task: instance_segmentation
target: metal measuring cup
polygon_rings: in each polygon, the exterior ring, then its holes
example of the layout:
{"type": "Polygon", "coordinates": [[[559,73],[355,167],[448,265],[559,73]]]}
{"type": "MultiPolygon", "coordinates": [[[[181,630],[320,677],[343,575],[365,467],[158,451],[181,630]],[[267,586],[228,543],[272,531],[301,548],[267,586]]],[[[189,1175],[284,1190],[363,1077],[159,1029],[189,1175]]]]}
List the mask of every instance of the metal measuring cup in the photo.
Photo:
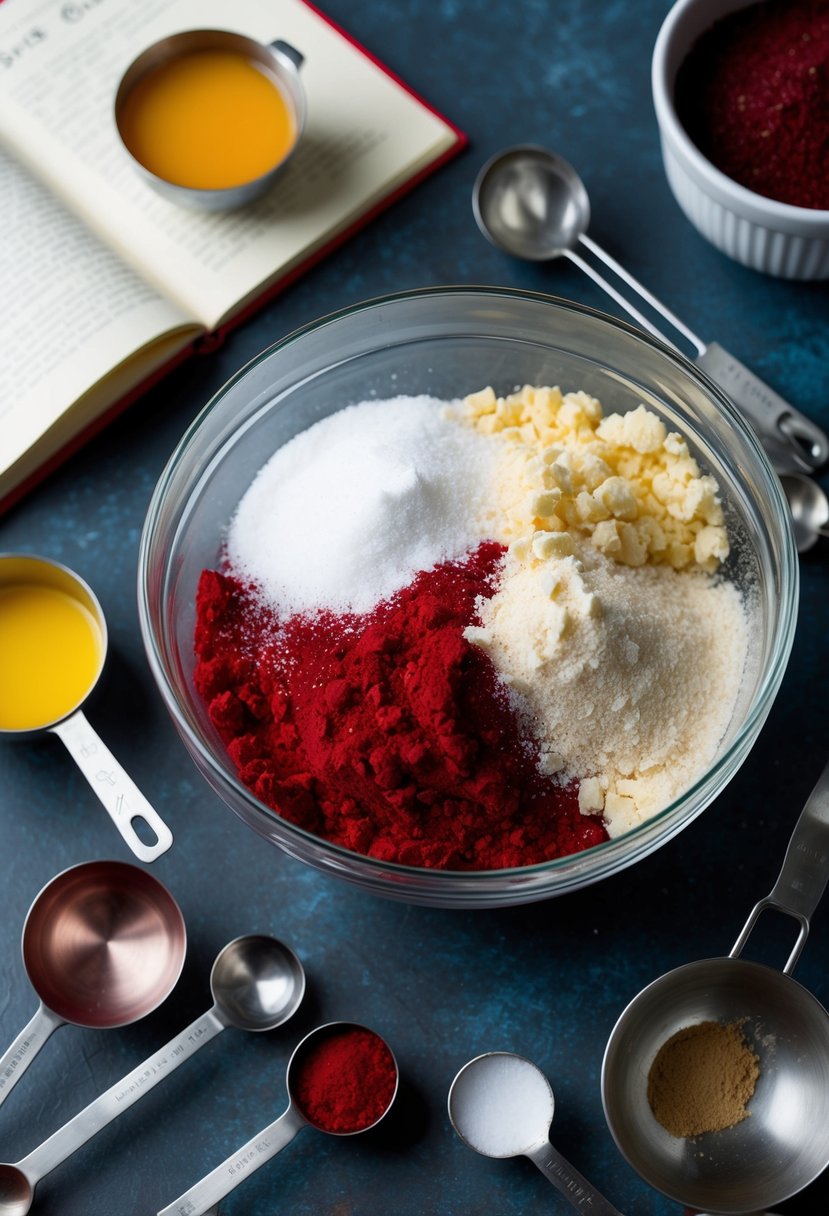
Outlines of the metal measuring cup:
{"type": "MultiPolygon", "coordinates": [[[[244,1145],[172,1203],[159,1212],[157,1216],[204,1216],[217,1210],[219,1202],[250,1174],[287,1146],[305,1126],[315,1126],[302,1112],[296,1098],[296,1086],[302,1066],[310,1050],[324,1038],[340,1030],[352,1029],[363,1030],[367,1028],[348,1022],[334,1022],[320,1026],[305,1036],[294,1050],[289,1061],[286,1075],[289,1103],[282,1115],[244,1145]]],[[[395,1068],[395,1084],[394,1089],[382,1113],[370,1126],[341,1132],[318,1128],[327,1134],[343,1137],[358,1135],[373,1128],[386,1117],[396,1098],[399,1079],[396,1060],[386,1044],[395,1068]]],[[[0,1216],[5,1215],[0,1207],[0,1216]]]]}
{"type": "Polygon", "coordinates": [[[24,729],[0,729],[0,739],[28,740],[47,732],[60,738],[101,802],[133,854],[143,862],[151,862],[171,847],[172,833],[90,725],[81,709],[97,685],[104,667],[107,647],[107,628],[101,605],[87,583],[61,563],[34,555],[0,554],[0,590],[23,585],[41,585],[67,594],[83,606],[92,616],[100,634],[100,649],[97,669],[79,702],[58,720],[38,723],[35,727],[24,729]],[[151,835],[155,843],[146,843],[138,836],[134,824],[139,820],[151,835]]]}
{"type": "Polygon", "coordinates": [[[2,1103],[53,1031],[66,1023],[103,1030],[125,1026],[149,1014],[167,997],[180,976],[186,949],[186,931],[181,911],[170,893],[155,877],[131,864],[113,861],[92,861],[69,868],[50,881],[32,902],[22,933],[23,963],[40,1002],[38,1010],[0,1059],[0,1103],[2,1103]]]}
{"type": "Polygon", "coordinates": [[[690,1209],[735,1215],[774,1207],[807,1186],[829,1165],[829,1015],[815,997],[791,977],[829,876],[829,768],[827,764],[796,823],[778,879],[769,895],[755,905],[729,956],[690,963],[661,976],[635,997],[619,1018],[606,1046],[601,1079],[603,1106],[610,1131],[625,1158],[648,1183],[690,1209]],[[760,1076],[750,1106],[750,1117],[728,1129],[685,1140],[674,1137],[657,1122],[647,1100],[648,1074],[658,1050],[677,1030],[705,1021],[728,1023],[739,1019],[746,1039],[760,1060],[760,1076]],[[759,917],[769,907],[796,919],[799,935],[783,971],[739,958],[759,917]]]}
{"type": "Polygon", "coordinates": [[[208,211],[230,210],[246,205],[268,192],[293,157],[302,137],[306,121],[307,101],[299,70],[305,57],[290,44],[280,39],[267,45],[245,35],[224,30],[199,29],[183,31],[161,39],[144,50],[126,69],[117,88],[114,104],[115,125],[123,147],[136,171],[145,183],[167,200],[190,209],[208,211]],[[184,186],[153,173],[133,153],[124,137],[121,118],[129,94],[141,79],[155,69],[193,51],[232,51],[256,65],[274,84],[290,109],[294,130],[294,139],[286,154],[265,174],[239,185],[213,189],[184,186]]]}

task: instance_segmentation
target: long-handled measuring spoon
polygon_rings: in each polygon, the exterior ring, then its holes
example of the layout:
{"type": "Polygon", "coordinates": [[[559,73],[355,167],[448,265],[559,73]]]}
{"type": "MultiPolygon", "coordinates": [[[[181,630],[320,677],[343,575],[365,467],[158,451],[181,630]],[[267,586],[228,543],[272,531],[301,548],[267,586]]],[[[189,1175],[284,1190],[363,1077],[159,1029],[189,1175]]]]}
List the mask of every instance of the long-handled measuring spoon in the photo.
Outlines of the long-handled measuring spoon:
{"type": "Polygon", "coordinates": [[[829,876],[829,764],[823,771],[794,828],[779,877],[769,895],[755,905],[729,956],[690,963],[659,977],[635,997],[620,1016],[606,1046],[602,1075],[602,1095],[607,1123],[619,1149],[638,1173],[652,1186],[689,1208],[727,1215],[772,1208],[807,1186],[829,1165],[829,1012],[791,976],[809,931],[809,922],[822,896],[829,876]],[[705,1021],[728,1023],[738,1021],[759,1060],[760,1074],[747,1117],[731,1128],[686,1140],[672,1136],[654,1117],[647,1098],[648,1075],[659,1048],[678,1030],[705,1021]],[[799,935],[783,971],[739,958],[759,917],[769,907],[792,917],[799,924],[799,935]]]}
{"type": "MultiPolygon", "coordinates": [[[[397,1091],[398,1077],[396,1061],[387,1044],[376,1033],[354,1023],[334,1022],[317,1028],[304,1038],[294,1050],[287,1068],[288,1107],[281,1116],[255,1136],[172,1203],[159,1212],[157,1216],[203,1216],[217,1211],[219,1202],[250,1174],[284,1149],[305,1126],[312,1126],[331,1135],[348,1136],[357,1134],[377,1126],[390,1109],[397,1091]],[[355,1033],[372,1036],[386,1049],[392,1073],[380,1098],[379,1111],[370,1121],[335,1129],[314,1121],[312,1114],[303,1108],[300,1091],[304,1067],[311,1056],[328,1038],[355,1033]]],[[[329,1072],[328,1082],[334,1095],[342,1083],[360,1084],[361,1077],[355,1072],[352,1076],[329,1072]]]]}
{"type": "Polygon", "coordinates": [[[0,1059],[0,1104],[4,1101],[53,1030],[67,1022],[87,1028],[117,1028],[146,1016],[168,996],[180,974],[186,951],[186,931],[181,911],[167,889],[157,879],[132,864],[114,861],[94,861],[71,867],[52,879],[33,900],[22,930],[22,952],[25,969],[40,1002],[38,1010],[0,1059]]]}
{"type": "Polygon", "coordinates": [[[0,738],[26,740],[44,732],[55,734],[64,744],[134,855],[149,863],[170,848],[173,838],[170,830],[92,728],[80,708],[96,686],[103,670],[107,647],[107,628],[102,608],[90,588],[80,577],[59,563],[32,555],[0,554],[0,667],[3,677],[0,687],[0,738]],[[149,841],[141,840],[134,824],[141,823],[149,841]]]}
{"type": "Polygon", "coordinates": [[[550,1143],[549,1133],[554,1111],[553,1091],[545,1075],[535,1064],[522,1056],[507,1052],[489,1052],[472,1059],[457,1073],[449,1092],[448,1103],[449,1117],[455,1131],[466,1145],[482,1155],[494,1158],[528,1157],[574,1207],[598,1216],[621,1216],[618,1210],[595,1189],[550,1143]]]}
{"type": "Polygon", "coordinates": [[[796,545],[798,552],[805,552],[811,549],[820,538],[829,538],[829,500],[817,482],[810,477],[799,473],[780,474],[780,480],[787,498],[791,513],[796,545]]]}
{"type": "Polygon", "coordinates": [[[755,428],[777,472],[812,472],[829,460],[829,437],[814,423],[796,409],[717,343],[706,343],[586,234],[591,212],[586,187],[572,166],[559,155],[534,145],[518,145],[495,155],[482,168],[473,187],[473,210],[480,229],[493,244],[520,258],[542,262],[560,256],[570,259],[646,330],[676,350],[677,346],[575,250],[578,244],[600,260],[665,320],[695,350],[695,362],[732,397],[755,428]]]}
{"type": "Polygon", "coordinates": [[[214,1005],[162,1048],[102,1094],[33,1151],[16,1163],[0,1164],[0,1216],[24,1216],[31,1208],[37,1183],[187,1059],[228,1026],[250,1031],[268,1031],[282,1024],[295,1013],[304,995],[305,979],[301,962],[287,946],[269,936],[249,935],[230,942],[216,958],[209,978],[214,1005]]]}

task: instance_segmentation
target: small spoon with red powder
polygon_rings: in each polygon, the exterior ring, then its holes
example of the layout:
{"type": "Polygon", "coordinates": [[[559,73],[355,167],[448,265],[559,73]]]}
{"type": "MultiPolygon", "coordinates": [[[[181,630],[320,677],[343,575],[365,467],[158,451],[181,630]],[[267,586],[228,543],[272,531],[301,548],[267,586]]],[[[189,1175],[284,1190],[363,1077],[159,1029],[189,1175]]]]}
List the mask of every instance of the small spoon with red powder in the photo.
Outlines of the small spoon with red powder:
{"type": "Polygon", "coordinates": [[[398,1069],[393,1053],[378,1033],[351,1022],[335,1022],[321,1026],[305,1037],[294,1050],[287,1068],[288,1106],[284,1113],[163,1210],[157,1216],[205,1216],[246,1177],[288,1145],[302,1128],[309,1125],[333,1135],[351,1135],[373,1128],[389,1111],[398,1088],[398,1069]]]}

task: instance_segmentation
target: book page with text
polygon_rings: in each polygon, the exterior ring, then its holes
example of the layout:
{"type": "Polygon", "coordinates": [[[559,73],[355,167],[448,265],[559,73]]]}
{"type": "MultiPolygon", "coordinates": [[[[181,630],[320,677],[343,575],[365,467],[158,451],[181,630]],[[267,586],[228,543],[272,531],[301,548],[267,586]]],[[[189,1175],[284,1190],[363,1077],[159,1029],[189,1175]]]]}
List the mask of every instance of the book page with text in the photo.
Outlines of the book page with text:
{"type": "MultiPolygon", "coordinates": [[[[3,335],[0,344],[0,486],[5,472],[25,458],[50,433],[55,451],[66,437],[60,420],[86,394],[125,362],[134,370],[120,380],[131,388],[150,371],[135,354],[152,346],[158,361],[192,341],[197,328],[80,224],[29,172],[0,151],[0,213],[4,219],[0,250],[0,278],[4,291],[3,335]]],[[[42,457],[40,453],[29,460],[34,468],[42,457]]],[[[73,416],[71,431],[83,422],[73,416]]]]}
{"type": "Polygon", "coordinates": [[[212,329],[268,283],[286,273],[458,140],[454,131],[300,0],[150,0],[5,0],[0,6],[0,140],[116,251],[187,312],[212,329]],[[121,74],[143,49],[160,37],[187,28],[230,28],[268,43],[280,37],[306,56],[300,72],[308,98],[308,121],[302,141],[286,171],[268,196],[236,212],[197,213],[162,199],[140,179],[117,137],[112,104],[121,74]]]}

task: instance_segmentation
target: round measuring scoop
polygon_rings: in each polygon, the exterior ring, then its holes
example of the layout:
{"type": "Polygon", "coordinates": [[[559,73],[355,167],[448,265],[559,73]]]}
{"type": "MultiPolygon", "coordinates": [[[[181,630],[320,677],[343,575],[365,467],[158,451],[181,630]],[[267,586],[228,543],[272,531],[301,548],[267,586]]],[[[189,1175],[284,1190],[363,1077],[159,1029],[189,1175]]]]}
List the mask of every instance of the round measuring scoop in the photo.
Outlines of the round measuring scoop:
{"type": "Polygon", "coordinates": [[[246,205],[266,194],[291,162],[303,136],[307,105],[300,72],[305,56],[282,39],[266,44],[241,34],[219,29],[194,29],[167,35],[147,48],[127,68],[119,84],[114,103],[114,124],[124,149],[143,181],[171,203],[202,211],[230,210],[246,205]],[[274,108],[282,114],[282,124],[274,121],[274,108]],[[224,70],[217,68],[216,61],[224,61],[224,70]],[[237,133],[247,126],[244,140],[237,133]]]}
{"type": "Polygon", "coordinates": [[[596,1216],[621,1216],[618,1210],[593,1187],[550,1143],[549,1134],[554,1112],[554,1099],[551,1087],[542,1071],[528,1059],[514,1053],[489,1052],[472,1059],[457,1074],[450,1088],[448,1100],[449,1118],[456,1133],[467,1146],[485,1156],[495,1158],[528,1157],[554,1186],[579,1210],[588,1210],[596,1216]]]}
{"type": "Polygon", "coordinates": [[[88,723],[81,708],[97,684],[103,669],[107,647],[107,626],[98,600],[83,579],[59,563],[30,555],[0,554],[0,669],[4,675],[0,687],[0,738],[27,740],[45,731],[59,736],[135,856],[149,863],[171,847],[172,833],[88,723]],[[150,840],[142,840],[135,829],[138,822],[150,840]]]}
{"type": "Polygon", "coordinates": [[[790,509],[796,545],[798,552],[805,552],[812,548],[821,537],[829,538],[829,500],[820,485],[810,477],[797,473],[781,474],[780,478],[790,509]]]}
{"type": "Polygon", "coordinates": [[[778,472],[812,472],[829,460],[829,438],[820,428],[761,380],[758,376],[715,342],[705,343],[650,291],[586,234],[590,219],[590,206],[586,188],[574,168],[561,156],[535,145],[518,145],[495,155],[481,168],[473,188],[473,211],[480,230],[494,245],[519,258],[538,262],[564,256],[574,263],[643,328],[669,346],[678,347],[575,249],[580,246],[601,262],[664,319],[695,351],[695,362],[728,393],[750,421],[778,472]]]}
{"type": "MultiPolygon", "coordinates": [[[[311,1126],[332,1135],[351,1136],[376,1127],[392,1106],[398,1087],[398,1070],[393,1054],[383,1039],[373,1031],[354,1023],[334,1022],[317,1028],[305,1037],[294,1050],[287,1069],[288,1106],[284,1113],[173,1202],[159,1212],[157,1216],[202,1216],[216,1210],[218,1203],[249,1175],[285,1148],[304,1127],[311,1126]],[[334,1097],[345,1082],[361,1088],[361,1103],[369,1096],[377,1099],[374,1110],[369,1114],[370,1122],[356,1118],[350,1126],[335,1128],[316,1119],[303,1100],[303,1077],[315,1055],[336,1037],[356,1034],[372,1039],[388,1054],[383,1093],[367,1095],[365,1091],[368,1082],[357,1061],[341,1064],[341,1073],[329,1065],[326,1069],[326,1084],[334,1097]]],[[[0,1206],[0,1216],[6,1215],[0,1206]]]]}
{"type": "Polygon", "coordinates": [[[647,1182],[686,1207],[713,1213],[740,1213],[771,1208],[803,1189],[829,1165],[829,1013],[791,975],[807,936],[811,917],[823,893],[829,874],[829,769],[827,765],[798,820],[778,879],[769,895],[756,904],[729,956],[690,963],[656,979],[627,1006],[615,1025],[607,1045],[602,1070],[602,1095],[608,1126],[622,1154],[647,1182]],[[740,1023],[746,1043],[759,1059],[759,1077],[744,1119],[728,1129],[684,1139],[671,1135],[655,1118],[647,1098],[649,1071],[662,1045],[679,1030],[704,1022],[740,1023]],[[798,939],[782,972],[739,957],[761,913],[770,908],[793,917],[799,924],[798,939]]]}
{"type": "Polygon", "coordinates": [[[74,866],[52,879],[34,899],[21,932],[24,967],[40,1002],[39,1009],[0,1059],[0,1104],[4,1101],[51,1033],[60,1025],[70,1023],[88,1028],[105,1029],[125,1026],[147,1015],[167,997],[180,975],[186,950],[186,933],[181,911],[169,892],[158,880],[132,864],[113,861],[95,861],[74,866]]]}
{"type": "Polygon", "coordinates": [[[209,980],[215,1004],[166,1045],[107,1090],[25,1157],[14,1164],[0,1164],[0,1216],[25,1216],[31,1207],[37,1183],[193,1054],[228,1026],[258,1032],[274,1029],[293,1015],[302,1000],[305,986],[304,970],[298,958],[287,946],[268,936],[251,935],[232,940],[216,957],[209,980]]]}

